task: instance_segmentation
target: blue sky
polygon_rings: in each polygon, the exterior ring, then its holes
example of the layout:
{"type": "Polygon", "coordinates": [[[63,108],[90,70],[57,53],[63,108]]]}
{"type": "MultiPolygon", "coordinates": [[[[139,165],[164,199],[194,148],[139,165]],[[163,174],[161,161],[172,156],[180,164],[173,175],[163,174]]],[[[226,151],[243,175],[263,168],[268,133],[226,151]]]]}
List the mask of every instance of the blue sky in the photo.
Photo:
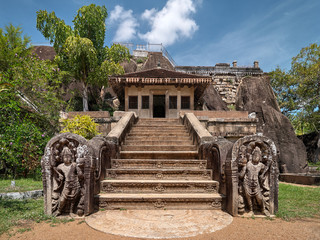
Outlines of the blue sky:
{"type": "Polygon", "coordinates": [[[299,53],[300,49],[312,43],[320,43],[320,0],[242,0],[226,0],[222,1],[206,0],[102,0],[95,1],[79,0],[56,0],[52,1],[42,0],[1,0],[0,11],[0,29],[10,23],[21,26],[26,34],[31,37],[33,43],[39,45],[48,44],[47,40],[36,30],[36,11],[41,10],[54,11],[58,17],[65,20],[67,24],[71,25],[76,12],[81,6],[93,3],[107,6],[109,16],[106,22],[107,26],[106,44],[110,45],[113,41],[130,42],[135,44],[156,43],[163,43],[170,54],[178,65],[213,66],[217,63],[232,63],[233,60],[237,60],[239,66],[251,66],[256,59],[260,62],[260,67],[265,71],[272,71],[277,65],[286,70],[290,68],[291,58],[299,53]]]}

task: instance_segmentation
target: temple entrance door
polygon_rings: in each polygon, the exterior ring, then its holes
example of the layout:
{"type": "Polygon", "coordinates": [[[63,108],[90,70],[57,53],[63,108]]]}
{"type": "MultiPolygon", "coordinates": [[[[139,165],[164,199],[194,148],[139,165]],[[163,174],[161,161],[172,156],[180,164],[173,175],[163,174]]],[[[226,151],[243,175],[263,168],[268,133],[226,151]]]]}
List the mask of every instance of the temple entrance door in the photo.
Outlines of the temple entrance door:
{"type": "Polygon", "coordinates": [[[165,118],[166,116],[165,109],[165,95],[153,95],[153,118],[165,118]]]}

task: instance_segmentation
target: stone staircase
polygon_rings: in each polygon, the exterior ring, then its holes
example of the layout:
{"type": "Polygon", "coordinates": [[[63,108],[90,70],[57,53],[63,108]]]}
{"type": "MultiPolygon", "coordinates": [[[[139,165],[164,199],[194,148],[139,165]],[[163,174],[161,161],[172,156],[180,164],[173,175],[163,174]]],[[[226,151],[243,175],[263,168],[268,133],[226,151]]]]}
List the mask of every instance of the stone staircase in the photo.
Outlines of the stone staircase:
{"type": "Polygon", "coordinates": [[[199,160],[198,155],[197,146],[193,144],[185,126],[180,123],[178,119],[141,119],[132,128],[121,147],[120,159],[111,159],[111,169],[107,169],[106,179],[101,182],[100,194],[94,197],[96,204],[101,209],[221,209],[222,201],[222,196],[218,193],[219,183],[212,180],[212,170],[205,169],[207,164],[206,160],[199,160]]]}

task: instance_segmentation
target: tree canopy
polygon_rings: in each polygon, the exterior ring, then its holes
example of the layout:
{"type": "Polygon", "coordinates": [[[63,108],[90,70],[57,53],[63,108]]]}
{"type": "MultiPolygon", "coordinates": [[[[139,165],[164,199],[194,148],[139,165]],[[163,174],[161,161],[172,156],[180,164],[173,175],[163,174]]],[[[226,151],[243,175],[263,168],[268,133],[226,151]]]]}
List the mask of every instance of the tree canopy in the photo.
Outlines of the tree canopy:
{"type": "Polygon", "coordinates": [[[59,112],[62,109],[63,103],[60,98],[61,86],[64,75],[55,63],[40,60],[38,56],[32,53],[32,48],[29,47],[29,37],[23,36],[21,28],[8,25],[4,30],[0,28],[0,173],[13,176],[22,174],[26,176],[31,172],[40,171],[40,161],[46,142],[54,133],[58,126],[59,112]]]}
{"type": "Polygon", "coordinates": [[[62,20],[57,17],[54,12],[49,13],[44,10],[37,11],[37,28],[53,45],[58,55],[56,61],[61,69],[65,70],[70,72],[76,80],[81,82],[83,86],[82,96],[83,98],[83,110],[88,112],[88,86],[93,85],[101,87],[108,84],[108,75],[117,74],[122,74],[124,71],[119,63],[125,60],[129,60],[130,55],[129,51],[126,47],[119,45],[114,45],[109,48],[104,46],[105,34],[106,30],[105,21],[108,15],[105,6],[98,6],[91,4],[92,5],[80,7],[73,21],[74,25],[73,29],[62,20]]]}
{"type": "Polygon", "coordinates": [[[271,83],[277,96],[278,101],[281,109],[284,114],[287,115],[292,122],[298,134],[302,134],[311,131],[320,130],[320,46],[315,43],[301,49],[298,55],[292,58],[291,68],[288,72],[283,70],[278,67],[270,73],[271,79],[271,83]]]}

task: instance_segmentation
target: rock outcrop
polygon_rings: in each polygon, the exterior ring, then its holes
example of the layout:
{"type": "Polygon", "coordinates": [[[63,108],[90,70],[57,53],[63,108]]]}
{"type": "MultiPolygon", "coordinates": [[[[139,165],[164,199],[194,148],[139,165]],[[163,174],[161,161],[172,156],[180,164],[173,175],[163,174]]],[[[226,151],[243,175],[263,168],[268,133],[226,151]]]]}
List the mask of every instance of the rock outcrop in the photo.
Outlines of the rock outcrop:
{"type": "Polygon", "coordinates": [[[201,99],[200,100],[201,105],[206,105],[204,106],[208,109],[205,110],[214,110],[219,111],[223,110],[225,111],[229,111],[229,110],[226,103],[223,101],[219,93],[217,92],[212,84],[210,84],[206,89],[201,99]]]}
{"type": "Polygon", "coordinates": [[[49,60],[53,61],[56,55],[56,53],[53,47],[49,46],[35,46],[32,48],[32,52],[38,55],[41,61],[42,60],[49,60]]]}
{"type": "Polygon", "coordinates": [[[314,163],[320,162],[320,133],[316,132],[311,132],[313,133],[306,134],[299,136],[299,139],[301,139],[306,147],[308,160],[314,163]]]}
{"type": "Polygon", "coordinates": [[[306,149],[302,141],[297,138],[293,128],[288,118],[281,113],[271,86],[268,76],[265,75],[260,77],[248,77],[244,78],[239,86],[236,99],[236,110],[247,111],[250,113],[255,112],[259,121],[257,125],[257,132],[260,132],[274,141],[279,151],[279,168],[282,173],[288,172],[292,173],[307,172],[307,158],[306,149]]]}
{"type": "Polygon", "coordinates": [[[147,60],[146,61],[143,66],[141,70],[148,70],[153,69],[159,67],[163,69],[169,70],[173,71],[175,69],[167,58],[163,56],[162,52],[148,52],[147,60]]]}
{"type": "Polygon", "coordinates": [[[130,59],[129,63],[128,61],[125,61],[119,64],[124,68],[125,73],[127,73],[136,72],[137,70],[137,66],[136,62],[131,59],[130,59]]]}

